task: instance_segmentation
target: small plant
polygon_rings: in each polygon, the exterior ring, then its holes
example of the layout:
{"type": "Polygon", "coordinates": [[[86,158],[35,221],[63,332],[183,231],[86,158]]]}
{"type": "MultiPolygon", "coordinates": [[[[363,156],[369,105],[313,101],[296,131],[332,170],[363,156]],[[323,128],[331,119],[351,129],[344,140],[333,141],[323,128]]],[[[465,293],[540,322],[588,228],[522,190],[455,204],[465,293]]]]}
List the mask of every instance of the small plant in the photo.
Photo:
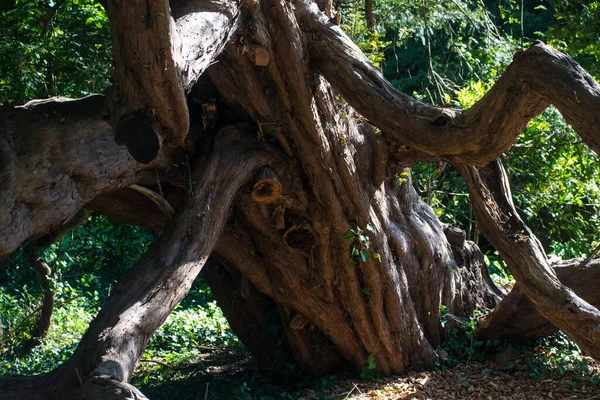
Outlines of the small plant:
{"type": "MultiPolygon", "coordinates": [[[[461,320],[461,325],[457,328],[446,332],[446,339],[441,347],[448,355],[446,360],[439,365],[444,369],[448,367],[452,368],[461,363],[467,363],[471,360],[478,361],[483,361],[488,358],[489,354],[502,345],[502,341],[497,340],[491,341],[483,341],[476,338],[478,319],[484,315],[484,311],[474,310],[472,316],[461,320]]],[[[449,313],[446,305],[440,305],[440,322],[443,328],[448,321],[449,313]]]]}
{"type": "Polygon", "coordinates": [[[395,174],[395,178],[396,182],[399,186],[407,182],[409,178],[409,172],[405,171],[403,171],[403,172],[395,174]]]}
{"type": "Polygon", "coordinates": [[[374,354],[370,354],[367,359],[367,364],[363,366],[360,374],[360,378],[362,379],[371,380],[377,377],[376,366],[377,368],[376,360],[374,354]]]}
{"type": "MultiPolygon", "coordinates": [[[[347,231],[344,236],[345,239],[353,241],[352,242],[350,258],[346,261],[348,266],[356,267],[359,262],[366,262],[371,257],[381,263],[381,256],[371,248],[371,240],[364,230],[358,227],[347,231]]],[[[367,224],[366,230],[375,234],[375,230],[371,224],[367,224]]]]}

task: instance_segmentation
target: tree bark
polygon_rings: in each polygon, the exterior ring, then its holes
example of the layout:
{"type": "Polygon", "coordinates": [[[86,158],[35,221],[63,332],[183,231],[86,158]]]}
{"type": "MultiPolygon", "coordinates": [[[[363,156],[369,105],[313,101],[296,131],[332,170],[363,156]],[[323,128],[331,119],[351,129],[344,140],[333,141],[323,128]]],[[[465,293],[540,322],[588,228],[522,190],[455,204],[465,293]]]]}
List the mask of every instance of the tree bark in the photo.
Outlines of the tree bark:
{"type": "Polygon", "coordinates": [[[375,26],[375,22],[373,8],[373,0],[365,0],[365,16],[366,24],[367,28],[371,31],[373,31],[375,26]]]}
{"type": "Polygon", "coordinates": [[[309,55],[329,82],[340,90],[345,100],[372,123],[382,130],[385,136],[394,142],[405,166],[433,158],[469,165],[483,165],[497,158],[505,151],[511,148],[516,138],[531,120],[551,104],[555,106],[594,152],[600,153],[600,138],[597,134],[597,111],[600,107],[600,87],[591,76],[569,57],[537,41],[527,50],[522,49],[515,54],[513,62],[486,95],[470,108],[465,110],[435,107],[425,104],[397,91],[368,60],[340,28],[330,23],[312,3],[301,3],[296,12],[309,41],[309,55]]]}
{"type": "MultiPolygon", "coordinates": [[[[520,286],[516,285],[506,298],[489,314],[480,321],[477,334],[480,339],[500,339],[507,338],[532,339],[556,333],[559,329],[539,313],[520,286]]],[[[561,283],[571,289],[581,298],[590,304],[596,307],[600,306],[600,295],[597,288],[589,282],[597,282],[600,277],[600,260],[594,260],[588,265],[581,267],[581,258],[567,261],[560,261],[552,265],[553,269],[561,283]]]]}
{"type": "Polygon", "coordinates": [[[482,259],[471,245],[464,248],[464,264],[457,261],[439,222],[430,209],[421,202],[411,186],[410,178],[397,179],[405,170],[395,167],[385,142],[371,125],[354,122],[361,117],[341,102],[320,74],[312,70],[293,11],[287,3],[268,1],[255,11],[252,31],[240,27],[246,47],[243,51],[231,45],[222,55],[219,63],[209,70],[222,99],[231,110],[243,110],[243,115],[254,121],[265,142],[279,145],[291,158],[287,164],[273,167],[281,186],[282,198],[288,199],[282,225],[276,205],[256,202],[250,195],[241,195],[234,207],[235,218],[228,225],[214,253],[239,271],[260,291],[278,305],[281,321],[297,362],[309,373],[318,374],[334,368],[336,359],[321,364],[317,352],[304,351],[312,340],[319,340],[316,349],[332,349],[358,371],[372,353],[377,361],[377,370],[386,373],[396,373],[433,364],[436,359],[435,347],[442,341],[443,331],[439,325],[440,305],[446,305],[454,314],[465,315],[495,298],[483,282],[481,271],[482,259]],[[355,247],[360,247],[365,238],[345,239],[344,235],[351,228],[362,228],[369,239],[365,260],[355,259],[355,267],[347,265],[355,247]],[[267,66],[256,61],[257,48],[269,54],[267,66]],[[262,20],[271,22],[260,26],[262,20]]]}
{"type": "MultiPolygon", "coordinates": [[[[50,279],[51,271],[46,263],[39,259],[41,252],[38,248],[33,248],[25,253],[25,257],[38,274],[43,289],[42,304],[36,322],[30,333],[31,337],[20,346],[23,353],[29,353],[33,348],[41,343],[40,339],[46,336],[51,324],[51,320],[54,308],[55,291],[50,286],[51,282],[50,279]]],[[[46,248],[45,246],[42,251],[46,248]]]]}
{"type": "MultiPolygon", "coordinates": [[[[128,156],[127,151],[114,143],[114,134],[103,118],[107,115],[103,96],[95,95],[76,100],[62,98],[34,101],[17,108],[6,106],[0,107],[0,172],[2,182],[0,192],[0,259],[9,254],[25,241],[36,239],[58,229],[74,217],[85,204],[100,195],[135,183],[137,174],[144,167],[128,156]]],[[[153,166],[160,167],[162,161],[158,160],[153,166]]]]}

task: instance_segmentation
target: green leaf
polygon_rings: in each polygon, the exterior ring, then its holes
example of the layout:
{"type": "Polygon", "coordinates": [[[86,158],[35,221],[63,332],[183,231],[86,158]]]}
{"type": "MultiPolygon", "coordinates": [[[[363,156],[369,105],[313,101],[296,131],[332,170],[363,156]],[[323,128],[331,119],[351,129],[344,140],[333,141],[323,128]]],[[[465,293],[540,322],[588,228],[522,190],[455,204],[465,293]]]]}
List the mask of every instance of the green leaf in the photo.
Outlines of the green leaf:
{"type": "Polygon", "coordinates": [[[376,368],[376,362],[374,354],[371,353],[368,357],[367,361],[368,363],[367,368],[370,370],[375,370],[376,368]]]}
{"type": "Polygon", "coordinates": [[[375,252],[374,251],[372,255],[374,259],[380,262],[381,262],[381,257],[379,253],[375,252]]]}
{"type": "Polygon", "coordinates": [[[353,239],[354,237],[354,232],[353,234],[352,230],[348,230],[344,235],[344,239],[349,240],[349,239],[353,239]]]}
{"type": "Polygon", "coordinates": [[[361,250],[360,255],[362,262],[366,262],[368,260],[369,256],[370,255],[366,252],[362,251],[361,250]]]}
{"type": "Polygon", "coordinates": [[[354,259],[351,258],[346,261],[346,264],[352,267],[355,267],[356,265],[356,263],[354,259]]]}

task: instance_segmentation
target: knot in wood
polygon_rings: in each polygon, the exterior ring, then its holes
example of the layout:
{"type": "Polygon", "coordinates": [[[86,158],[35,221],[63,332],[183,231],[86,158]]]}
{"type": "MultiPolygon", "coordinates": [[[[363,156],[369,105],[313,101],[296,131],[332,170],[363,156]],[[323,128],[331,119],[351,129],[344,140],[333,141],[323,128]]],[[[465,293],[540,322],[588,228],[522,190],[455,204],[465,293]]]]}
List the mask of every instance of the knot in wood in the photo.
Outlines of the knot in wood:
{"type": "Polygon", "coordinates": [[[284,243],[289,247],[293,249],[298,250],[304,253],[309,253],[311,249],[317,245],[317,240],[312,230],[305,226],[299,225],[301,226],[294,226],[286,231],[283,237],[284,243]]]}
{"type": "Polygon", "coordinates": [[[272,203],[278,200],[281,196],[282,188],[275,171],[269,168],[264,168],[257,176],[257,181],[253,187],[252,194],[253,200],[260,203],[272,203]]]}
{"type": "Polygon", "coordinates": [[[446,126],[449,124],[449,120],[445,115],[444,117],[443,115],[438,117],[433,121],[434,125],[442,127],[446,126]]]}

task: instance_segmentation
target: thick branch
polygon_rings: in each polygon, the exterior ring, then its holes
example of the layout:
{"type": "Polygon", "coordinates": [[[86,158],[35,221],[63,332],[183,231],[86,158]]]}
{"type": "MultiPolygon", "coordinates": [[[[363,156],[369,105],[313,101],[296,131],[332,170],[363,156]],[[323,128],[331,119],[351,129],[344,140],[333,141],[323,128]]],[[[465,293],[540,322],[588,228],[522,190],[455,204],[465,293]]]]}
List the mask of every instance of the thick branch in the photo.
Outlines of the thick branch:
{"type": "Polygon", "coordinates": [[[124,149],[114,143],[114,134],[104,119],[107,113],[103,96],[95,95],[76,100],[56,98],[31,102],[22,107],[16,108],[5,106],[0,108],[0,241],[0,258],[9,254],[25,241],[42,236],[60,227],[73,218],[84,205],[101,194],[135,183],[136,175],[143,167],[135,162],[124,149]]]}
{"type": "Polygon", "coordinates": [[[106,7],[110,20],[115,66],[111,99],[111,119],[116,130],[118,143],[126,145],[133,157],[142,164],[154,160],[163,144],[173,147],[182,145],[188,133],[189,117],[185,94],[189,91],[200,75],[214,60],[221,51],[235,27],[239,12],[236,3],[205,1],[185,3],[174,11],[176,21],[171,14],[168,0],[134,0],[130,1],[108,1],[106,7]]]}
{"type": "Polygon", "coordinates": [[[498,157],[509,148],[530,120],[545,109],[550,103],[554,104],[593,150],[600,154],[600,137],[596,133],[600,118],[597,113],[600,108],[600,87],[579,65],[570,58],[539,42],[517,56],[501,78],[483,98],[468,110],[433,107],[417,101],[395,90],[392,86],[340,29],[321,14],[315,6],[298,6],[301,21],[309,42],[311,58],[327,79],[341,91],[345,99],[358,111],[400,144],[405,145],[404,149],[422,153],[421,158],[435,156],[466,164],[482,165],[498,157]]]}
{"type": "Polygon", "coordinates": [[[570,336],[583,350],[596,359],[600,359],[600,312],[593,306],[581,299],[571,290],[560,282],[551,267],[541,245],[535,236],[519,217],[513,205],[507,178],[502,163],[498,160],[478,169],[461,165],[456,165],[467,185],[478,225],[491,244],[496,248],[507,263],[517,282],[539,313],[570,336]]]}
{"type": "MultiPolygon", "coordinates": [[[[236,127],[221,130],[210,154],[193,173],[194,191],[168,225],[160,239],[112,292],[106,303],[82,339],[73,357],[59,369],[47,378],[56,383],[47,390],[47,398],[75,398],[67,391],[80,387],[83,380],[83,391],[95,391],[99,378],[103,383],[127,382],[152,333],[162,324],[172,310],[187,293],[193,281],[203,266],[220,236],[232,203],[240,187],[248,181],[267,161],[268,154],[261,143],[248,139],[248,129],[236,127]]],[[[25,380],[0,380],[0,386],[8,399],[11,393],[19,393],[21,384],[30,384],[25,380]]]]}
{"type": "Polygon", "coordinates": [[[196,0],[187,2],[182,2],[183,4],[174,8],[172,14],[175,20],[175,25],[181,42],[179,50],[180,58],[176,59],[178,67],[181,72],[181,80],[185,93],[189,92],[200,76],[215,60],[236,30],[240,11],[238,2],[223,0],[196,0]]]}

